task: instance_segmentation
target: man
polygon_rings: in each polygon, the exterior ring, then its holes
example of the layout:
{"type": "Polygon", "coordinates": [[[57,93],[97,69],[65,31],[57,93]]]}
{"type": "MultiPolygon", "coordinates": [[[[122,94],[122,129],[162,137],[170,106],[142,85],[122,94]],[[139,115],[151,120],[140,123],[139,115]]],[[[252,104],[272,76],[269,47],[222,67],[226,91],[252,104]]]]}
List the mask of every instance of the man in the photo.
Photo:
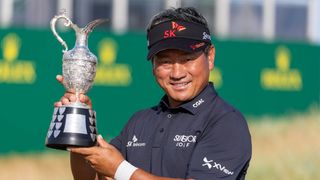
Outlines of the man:
{"type": "MultiPolygon", "coordinates": [[[[209,83],[209,75],[214,66],[215,49],[211,43],[210,33],[205,18],[192,8],[179,8],[166,10],[155,16],[148,27],[148,56],[153,66],[153,73],[157,82],[166,94],[157,106],[135,113],[118,136],[109,143],[105,142],[102,137],[98,135],[97,146],[88,148],[70,148],[71,156],[71,167],[75,179],[106,179],[110,177],[119,180],[139,180],[196,179],[203,180],[226,179],[244,179],[251,157],[251,138],[246,122],[241,113],[228,104],[218,96],[212,83],[209,83]]],[[[54,105],[59,106],[75,101],[75,95],[67,93],[54,105]]],[[[86,96],[82,94],[79,100],[91,106],[91,100],[86,96]]],[[[58,81],[63,82],[62,76],[57,76],[58,81]]]]}

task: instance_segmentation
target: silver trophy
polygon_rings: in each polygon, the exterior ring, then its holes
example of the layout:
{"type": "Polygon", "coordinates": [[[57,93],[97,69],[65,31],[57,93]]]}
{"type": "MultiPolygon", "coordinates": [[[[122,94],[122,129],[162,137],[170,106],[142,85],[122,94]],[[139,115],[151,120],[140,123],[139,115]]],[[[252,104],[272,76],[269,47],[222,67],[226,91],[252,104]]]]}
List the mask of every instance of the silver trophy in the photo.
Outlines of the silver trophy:
{"type": "Polygon", "coordinates": [[[55,16],[50,23],[52,32],[59,42],[64,46],[62,63],[63,65],[62,72],[64,79],[63,84],[67,92],[75,93],[77,99],[76,102],[59,107],[54,108],[52,119],[49,128],[46,139],[46,146],[50,148],[61,149],[65,149],[72,146],[85,147],[95,146],[96,142],[97,129],[96,126],[96,112],[91,109],[85,104],[81,103],[79,100],[79,95],[87,93],[93,83],[96,73],[97,57],[93,54],[92,54],[88,48],[88,36],[96,26],[106,21],[100,18],[87,24],[84,28],[80,28],[67,17],[66,17],[65,12],[55,16]],[[73,28],[76,33],[76,40],[75,47],[69,51],[66,42],[57,34],[55,26],[58,19],[64,19],[65,21],[64,25],[73,28]]]}

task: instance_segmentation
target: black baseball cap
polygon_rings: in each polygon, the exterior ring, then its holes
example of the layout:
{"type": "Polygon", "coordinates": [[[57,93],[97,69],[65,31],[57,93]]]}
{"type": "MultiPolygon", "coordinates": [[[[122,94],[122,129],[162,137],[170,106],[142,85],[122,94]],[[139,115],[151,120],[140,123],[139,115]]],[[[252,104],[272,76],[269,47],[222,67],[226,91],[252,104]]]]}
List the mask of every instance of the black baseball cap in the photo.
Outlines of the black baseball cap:
{"type": "Polygon", "coordinates": [[[188,52],[196,52],[200,51],[204,49],[209,45],[211,45],[211,38],[210,33],[208,28],[201,24],[189,22],[178,20],[172,20],[166,21],[158,24],[148,31],[147,35],[148,43],[148,52],[147,59],[150,60],[153,56],[161,51],[169,49],[177,49],[188,52]]]}

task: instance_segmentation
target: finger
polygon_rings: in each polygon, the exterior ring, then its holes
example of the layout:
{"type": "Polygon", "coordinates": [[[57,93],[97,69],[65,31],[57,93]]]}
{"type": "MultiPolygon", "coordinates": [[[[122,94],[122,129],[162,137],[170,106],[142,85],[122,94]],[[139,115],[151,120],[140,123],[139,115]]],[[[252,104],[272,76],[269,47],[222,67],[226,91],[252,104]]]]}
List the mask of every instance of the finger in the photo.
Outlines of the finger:
{"type": "Polygon", "coordinates": [[[85,103],[89,101],[89,97],[83,94],[80,94],[79,99],[81,102],[85,103]]]}
{"type": "Polygon", "coordinates": [[[63,82],[63,76],[61,75],[56,75],[56,80],[60,83],[62,84],[63,82]]]}
{"type": "Polygon", "coordinates": [[[79,98],[80,102],[81,102],[88,105],[90,107],[92,107],[92,103],[90,98],[87,96],[83,94],[80,94],[79,98]]]}
{"type": "Polygon", "coordinates": [[[66,98],[71,102],[75,102],[77,99],[75,94],[74,93],[66,92],[64,95],[65,99],[66,98]]]}
{"type": "Polygon", "coordinates": [[[102,135],[99,134],[97,137],[97,140],[98,146],[106,148],[107,147],[109,147],[109,144],[103,139],[102,135]]]}
{"type": "Polygon", "coordinates": [[[63,105],[69,105],[70,104],[70,100],[68,98],[62,97],[60,100],[60,101],[62,104],[63,105]]]}
{"type": "Polygon", "coordinates": [[[62,102],[59,101],[54,103],[54,107],[58,107],[62,106],[62,102]]]}
{"type": "Polygon", "coordinates": [[[82,148],[77,147],[73,147],[71,148],[67,148],[68,151],[74,153],[81,155],[86,156],[92,155],[94,152],[94,148],[96,147],[82,148]]]}

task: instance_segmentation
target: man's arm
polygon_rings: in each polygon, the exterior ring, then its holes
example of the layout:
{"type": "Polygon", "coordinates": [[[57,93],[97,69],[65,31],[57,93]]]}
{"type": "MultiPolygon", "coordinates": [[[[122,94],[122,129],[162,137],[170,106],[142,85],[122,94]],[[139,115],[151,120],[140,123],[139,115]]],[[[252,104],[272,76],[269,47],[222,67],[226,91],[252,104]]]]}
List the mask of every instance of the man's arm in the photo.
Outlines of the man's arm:
{"type": "Polygon", "coordinates": [[[74,180],[113,180],[112,178],[103,176],[98,174],[86,161],[81,155],[70,153],[70,158],[71,168],[74,180]]]}
{"type": "MultiPolygon", "coordinates": [[[[96,172],[106,177],[114,177],[117,171],[120,171],[122,173],[127,173],[127,169],[122,169],[121,171],[119,168],[121,163],[125,161],[120,152],[113,146],[108,143],[99,135],[97,138],[98,146],[91,147],[85,148],[72,148],[68,149],[71,153],[71,162],[72,172],[76,180],[85,180],[83,179],[90,180],[97,180],[98,176],[96,172]]],[[[136,169],[130,176],[130,180],[182,180],[180,179],[156,176],[147,172],[146,172],[141,169],[136,169]]],[[[121,178],[117,180],[122,180],[121,178]]]]}
{"type": "MultiPolygon", "coordinates": [[[[105,177],[103,176],[99,176],[95,170],[91,167],[81,155],[70,153],[70,158],[71,168],[74,179],[75,180],[111,180],[112,178],[105,177]]],[[[183,180],[181,179],[171,178],[161,177],[155,176],[142,170],[143,169],[137,169],[132,175],[130,179],[131,180],[183,180]]]]}
{"type": "Polygon", "coordinates": [[[98,180],[96,171],[87,163],[86,164],[86,160],[80,155],[72,153],[70,153],[70,159],[71,169],[74,179],[75,180],[98,180]]]}
{"type": "Polygon", "coordinates": [[[248,127],[246,122],[242,115],[237,111],[232,111],[225,114],[216,121],[211,121],[211,122],[198,140],[197,145],[194,149],[193,154],[189,162],[189,167],[187,177],[198,179],[218,179],[229,180],[244,179],[251,157],[251,139],[248,127]]]}

